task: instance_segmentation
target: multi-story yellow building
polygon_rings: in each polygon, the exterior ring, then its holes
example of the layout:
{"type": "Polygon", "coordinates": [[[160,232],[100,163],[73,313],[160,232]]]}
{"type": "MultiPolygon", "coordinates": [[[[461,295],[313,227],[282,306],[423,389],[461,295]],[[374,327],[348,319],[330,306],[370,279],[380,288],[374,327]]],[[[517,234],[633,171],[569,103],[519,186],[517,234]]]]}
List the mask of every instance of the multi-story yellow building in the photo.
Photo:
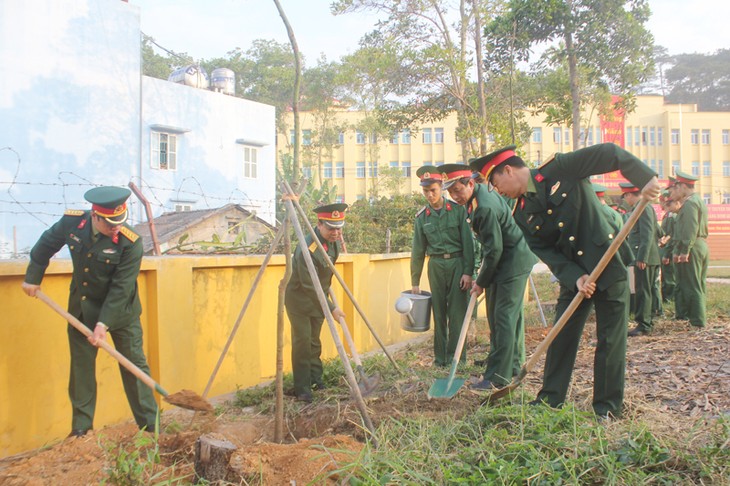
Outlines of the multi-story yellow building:
{"type": "MultiPolygon", "coordinates": [[[[327,147],[322,144],[318,135],[317,118],[307,111],[300,115],[303,148],[301,159],[304,174],[312,178],[318,186],[325,180],[336,186],[337,200],[350,203],[360,199],[397,193],[403,194],[421,190],[414,172],[421,166],[464,162],[460,143],[455,136],[457,124],[456,112],[441,121],[421,125],[417,129],[381,136],[359,131],[354,127],[365,118],[365,113],[341,110],[327,124],[338,128],[339,134],[327,147]],[[395,176],[396,172],[400,172],[400,181],[395,176]]],[[[608,141],[619,143],[654,169],[663,180],[678,170],[700,176],[696,191],[709,203],[730,204],[730,112],[699,112],[696,105],[665,104],[662,96],[638,96],[635,112],[608,121],[597,113],[584,113],[581,146],[608,141]]],[[[557,152],[566,152],[573,149],[571,127],[545,125],[542,116],[528,116],[526,120],[532,128],[531,140],[521,148],[529,161],[538,164],[557,152]]],[[[279,135],[277,145],[280,154],[292,154],[293,130],[279,135]]],[[[615,180],[608,177],[604,181],[610,187],[615,187],[615,180]]],[[[288,126],[294,125],[289,114],[288,126]]]]}

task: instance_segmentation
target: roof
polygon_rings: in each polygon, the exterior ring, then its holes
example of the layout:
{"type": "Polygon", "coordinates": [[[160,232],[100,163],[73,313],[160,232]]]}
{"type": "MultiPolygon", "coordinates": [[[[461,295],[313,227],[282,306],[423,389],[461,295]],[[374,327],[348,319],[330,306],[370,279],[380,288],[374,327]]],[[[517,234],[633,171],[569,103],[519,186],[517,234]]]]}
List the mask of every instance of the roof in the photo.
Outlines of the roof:
{"type": "MultiPolygon", "coordinates": [[[[240,211],[244,217],[251,217],[254,221],[264,225],[273,230],[277,229],[248,210],[237,204],[230,203],[218,208],[184,211],[177,211],[164,213],[153,219],[156,231],[158,242],[161,244],[178,238],[188,231],[188,229],[214,216],[234,210],[240,211]]],[[[134,230],[143,238],[145,254],[153,249],[153,243],[150,231],[150,223],[141,223],[134,226],[134,230]]]]}

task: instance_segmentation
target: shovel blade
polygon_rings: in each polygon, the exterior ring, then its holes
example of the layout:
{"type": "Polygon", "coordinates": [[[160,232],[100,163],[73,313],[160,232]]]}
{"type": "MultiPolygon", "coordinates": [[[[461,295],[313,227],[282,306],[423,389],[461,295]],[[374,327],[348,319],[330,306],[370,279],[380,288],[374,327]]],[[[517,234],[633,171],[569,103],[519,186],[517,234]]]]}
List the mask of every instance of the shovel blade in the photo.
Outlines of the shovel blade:
{"type": "Polygon", "coordinates": [[[428,391],[428,398],[452,398],[466,381],[463,379],[456,378],[452,379],[444,378],[442,379],[436,379],[436,380],[428,391]]]}

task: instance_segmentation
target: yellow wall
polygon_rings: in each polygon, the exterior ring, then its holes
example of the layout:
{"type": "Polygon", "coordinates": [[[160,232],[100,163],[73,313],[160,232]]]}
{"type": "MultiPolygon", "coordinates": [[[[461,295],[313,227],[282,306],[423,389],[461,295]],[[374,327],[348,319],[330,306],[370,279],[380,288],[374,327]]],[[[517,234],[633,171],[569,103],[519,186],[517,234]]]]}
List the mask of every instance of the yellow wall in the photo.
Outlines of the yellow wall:
{"type": "MultiPolygon", "coordinates": [[[[139,279],[145,347],[153,378],[169,393],[190,388],[201,395],[236,321],[264,257],[218,256],[181,256],[177,257],[145,257],[139,279]]],[[[3,316],[0,337],[0,457],[39,447],[65,437],[70,430],[71,412],[67,392],[69,354],[64,320],[40,301],[25,296],[20,289],[26,262],[0,262],[0,293],[3,297],[3,316]]],[[[272,379],[275,374],[277,286],[284,273],[284,256],[273,257],[256,290],[209,395],[216,396],[272,379]]],[[[382,341],[387,345],[418,336],[399,329],[400,317],[392,306],[402,290],[409,289],[409,254],[382,256],[349,254],[340,256],[337,268],[382,341]]],[[[116,361],[101,350],[97,362],[98,399],[95,425],[96,429],[132,418],[122,388],[116,361]]],[[[71,275],[71,261],[53,260],[41,287],[54,300],[65,307],[71,275]]],[[[365,352],[379,347],[334,277],[333,287],[345,313],[359,351],[365,352]]],[[[323,358],[335,358],[337,352],[329,332],[323,331],[323,358]]],[[[285,322],[284,371],[290,371],[290,343],[289,324],[285,322]]],[[[162,402],[163,409],[170,406],[162,402]]]]}

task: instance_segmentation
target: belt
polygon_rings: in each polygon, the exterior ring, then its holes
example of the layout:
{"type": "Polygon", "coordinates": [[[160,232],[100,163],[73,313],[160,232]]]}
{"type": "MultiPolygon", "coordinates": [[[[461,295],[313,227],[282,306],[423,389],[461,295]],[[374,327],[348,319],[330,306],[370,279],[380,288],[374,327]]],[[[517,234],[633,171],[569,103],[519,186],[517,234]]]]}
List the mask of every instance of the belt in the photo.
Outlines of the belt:
{"type": "Polygon", "coordinates": [[[440,258],[445,259],[458,258],[463,256],[463,252],[452,252],[454,253],[434,254],[429,255],[430,258],[440,258]]]}

